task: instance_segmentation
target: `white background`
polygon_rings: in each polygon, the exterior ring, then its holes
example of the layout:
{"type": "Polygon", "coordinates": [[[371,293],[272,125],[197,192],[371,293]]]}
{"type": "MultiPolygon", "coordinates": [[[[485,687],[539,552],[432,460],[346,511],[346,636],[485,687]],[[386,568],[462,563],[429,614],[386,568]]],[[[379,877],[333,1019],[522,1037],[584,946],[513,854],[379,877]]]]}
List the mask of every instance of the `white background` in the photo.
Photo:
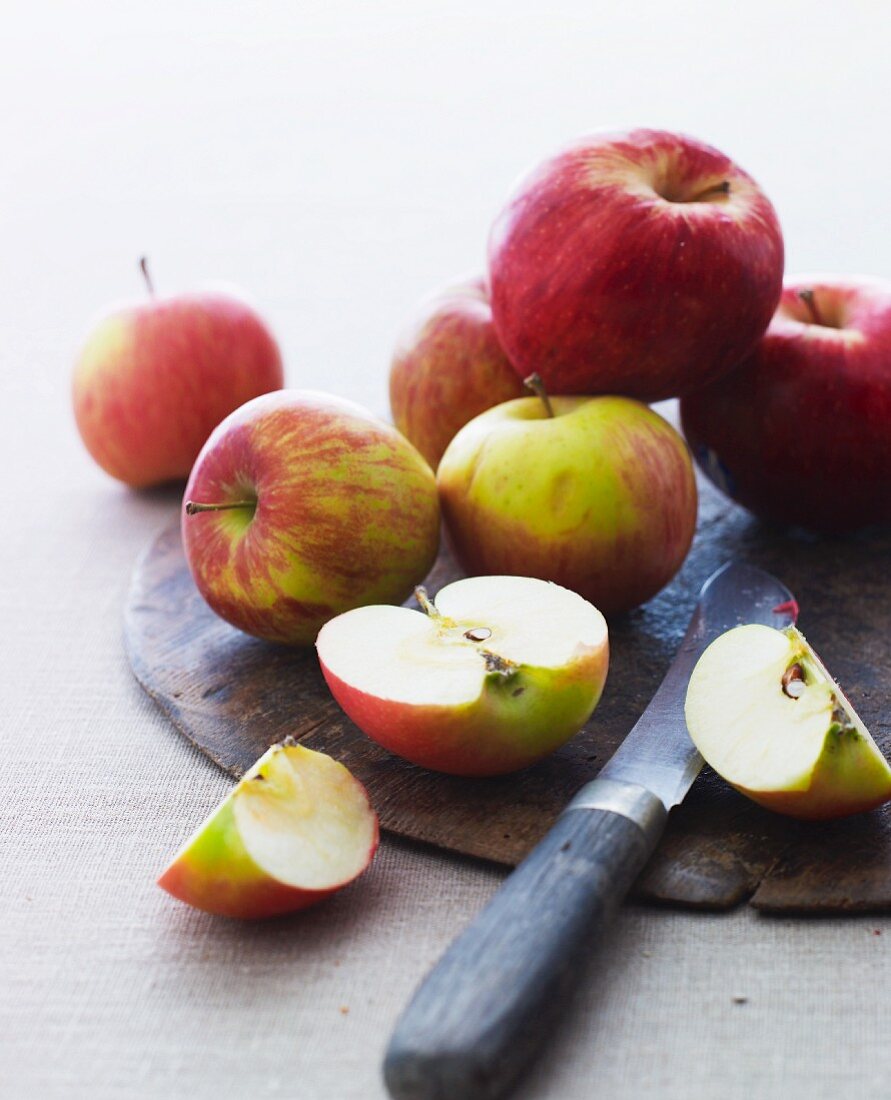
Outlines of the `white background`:
{"type": "MultiPolygon", "coordinates": [[[[182,742],[132,683],[121,649],[120,612],[134,555],[177,507],[174,493],[130,493],[108,480],[82,452],[71,422],[68,389],[73,353],[94,312],[114,299],[141,294],[135,259],[146,251],[162,292],[220,279],[241,285],[268,317],[283,346],[289,382],[347,393],[385,414],[388,353],[415,301],[452,276],[481,268],[488,225],[517,174],[565,141],[590,128],[639,124],[684,129],[721,147],[758,178],[776,204],[786,234],[789,269],[891,274],[888,6],[882,0],[616,3],[170,3],[60,3],[5,4],[0,29],[0,444],[5,475],[0,526],[0,878],[0,1090],[5,1097],[291,1097],[330,1100],[381,1097],[377,1066],[390,1026],[418,978],[499,882],[498,871],[389,843],[367,878],[321,911],[259,928],[243,928],[180,908],[152,885],[163,862],[227,789],[227,779],[182,742]]],[[[890,921],[874,918],[808,922],[628,909],[601,972],[592,972],[577,1010],[524,1092],[525,1099],[886,1097],[890,921]]]]}

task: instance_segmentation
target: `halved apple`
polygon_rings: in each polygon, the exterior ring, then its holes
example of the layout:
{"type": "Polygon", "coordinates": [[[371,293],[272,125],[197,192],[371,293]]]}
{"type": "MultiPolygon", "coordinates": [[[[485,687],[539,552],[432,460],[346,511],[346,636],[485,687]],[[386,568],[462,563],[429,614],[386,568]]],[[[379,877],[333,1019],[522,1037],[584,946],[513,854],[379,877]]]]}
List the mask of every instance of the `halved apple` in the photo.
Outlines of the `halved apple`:
{"type": "Polygon", "coordinates": [[[706,761],[733,787],[767,808],[803,819],[829,819],[871,809],[891,799],[891,768],[856,712],[803,636],[794,626],[781,630],[754,624],[736,627],[717,638],[702,654],[690,679],[686,700],[686,722],[692,739],[706,761]]]}
{"type": "Polygon", "coordinates": [[[418,598],[427,613],[395,606],[368,606],[346,612],[328,622],[318,634],[317,648],[323,674],[336,700],[360,729],[386,749],[420,766],[459,775],[486,777],[523,768],[559,747],[582,727],[600,699],[608,667],[608,630],[602,614],[579,595],[553,583],[517,576],[487,576],[459,580],[441,589],[434,605],[420,588],[418,598]]]}
{"type": "Polygon", "coordinates": [[[160,877],[157,884],[175,897],[207,912],[238,918],[262,918],[306,908],[347,885],[365,870],[378,847],[378,821],[364,788],[341,763],[290,740],[272,746],[251,768],[234,789],[187,842],[160,877]]]}

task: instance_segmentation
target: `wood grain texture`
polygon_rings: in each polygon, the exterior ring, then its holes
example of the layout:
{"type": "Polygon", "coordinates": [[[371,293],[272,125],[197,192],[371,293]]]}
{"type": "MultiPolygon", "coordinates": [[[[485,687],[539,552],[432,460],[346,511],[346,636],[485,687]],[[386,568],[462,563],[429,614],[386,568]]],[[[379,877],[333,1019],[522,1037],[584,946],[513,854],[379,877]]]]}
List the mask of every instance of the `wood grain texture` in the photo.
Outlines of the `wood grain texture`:
{"type": "MultiPolygon", "coordinates": [[[[766,527],[703,485],[699,526],[692,553],[672,585],[644,607],[610,622],[611,666],[604,698],[585,730],[550,758],[512,777],[467,781],[427,772],[390,756],[359,733],[330,698],[312,651],[287,650],[246,637],[216,618],[199,597],[184,562],[176,523],[163,530],[137,563],[125,615],[126,647],[137,678],[179,729],[232,776],[239,776],[272,742],[288,734],[343,761],[368,787],[385,829],[397,834],[506,864],[517,864],[543,836],[574,793],[599,770],[644,709],[670,663],[704,579],[725,561],[736,556],[773,572],[795,592],[801,606],[800,625],[842,685],[885,752],[891,750],[891,600],[888,593],[891,535],[887,532],[830,540],[766,527]]],[[[720,910],[747,899],[764,911],[863,911],[891,909],[891,814],[887,808],[843,823],[802,824],[770,814],[741,797],[706,768],[682,806],[672,812],[666,836],[634,888],[638,899],[720,910]]],[[[432,592],[457,574],[445,550],[427,582],[432,592]]]]}

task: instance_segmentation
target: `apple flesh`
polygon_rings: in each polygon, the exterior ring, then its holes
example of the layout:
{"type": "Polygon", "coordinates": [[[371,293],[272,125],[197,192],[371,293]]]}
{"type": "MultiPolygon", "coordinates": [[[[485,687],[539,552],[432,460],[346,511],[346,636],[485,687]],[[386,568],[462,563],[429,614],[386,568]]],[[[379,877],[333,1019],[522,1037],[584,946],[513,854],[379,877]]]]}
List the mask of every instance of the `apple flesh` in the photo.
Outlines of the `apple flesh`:
{"type": "Polygon", "coordinates": [[[198,457],[186,489],[181,530],[188,564],[201,594],[216,613],[241,630],[269,641],[311,645],[324,621],[348,609],[367,603],[401,602],[426,575],[435,560],[439,542],[439,508],[433,472],[417,451],[398,431],[355,403],[313,391],[287,390],[257,398],[226,418],[213,432],[198,457]]]}
{"type": "Polygon", "coordinates": [[[357,726],[384,748],[422,767],[464,776],[493,776],[526,767],[563,744],[585,724],[600,698],[608,669],[608,633],[602,614],[578,595],[556,585],[525,577],[493,577],[466,578],[442,588],[433,605],[420,593],[429,613],[387,606],[358,608],[331,621],[319,633],[317,648],[322,671],[334,697],[357,726]]]}
{"type": "Polygon", "coordinates": [[[782,631],[754,624],[737,627],[720,636],[704,651],[691,676],[686,699],[686,720],[690,735],[705,760],[736,789],[770,810],[805,819],[831,819],[871,809],[891,799],[891,769],[868,731],[801,633],[792,626],[782,631]]]}
{"type": "Polygon", "coordinates": [[[523,386],[501,346],[494,329],[488,295],[482,280],[473,280],[450,287],[425,303],[409,329],[402,335],[392,361],[389,383],[391,408],[395,425],[420,451],[435,470],[451,439],[465,423],[490,407],[523,394],[523,386]]]}
{"type": "Polygon", "coordinates": [[[753,179],[719,151],[687,136],[640,128],[626,133],[600,133],[583,138],[537,168],[522,182],[493,227],[488,250],[493,315],[499,339],[521,377],[537,371],[551,393],[576,394],[619,393],[650,401],[682,395],[735,367],[767,328],[780,294],[785,251],[775,210],[753,179]]]}
{"type": "Polygon", "coordinates": [[[206,438],[224,417],[250,399],[283,387],[283,370],[279,349],[267,326],[251,307],[231,295],[207,292],[175,297],[153,297],[144,302],[113,309],[97,323],[80,351],[73,377],[73,406],[78,429],[90,454],[108,474],[133,487],[143,487],[186,478],[206,438]]]}
{"type": "Polygon", "coordinates": [[[377,849],[379,837],[378,821],[364,788],[341,763],[289,740],[271,747],[187,842],[160,877],[157,883],[174,897],[206,912],[245,919],[270,917],[307,908],[351,883],[367,868],[377,849]]]}
{"type": "Polygon", "coordinates": [[[628,610],[655,595],[671,578],[683,562],[693,538],[697,512],[697,494],[691,459],[684,441],[668,423],[646,406],[627,397],[553,397],[547,405],[537,397],[516,399],[485,412],[461,429],[441,459],[437,480],[447,533],[461,567],[469,574],[516,574],[551,580],[577,592],[608,614],[628,610]]]}
{"type": "Polygon", "coordinates": [[[757,515],[781,524],[798,525],[820,531],[849,531],[873,524],[891,522],[891,283],[877,280],[803,276],[788,282],[772,324],[750,356],[726,377],[682,399],[681,424],[700,467],[720,489],[757,515]]]}

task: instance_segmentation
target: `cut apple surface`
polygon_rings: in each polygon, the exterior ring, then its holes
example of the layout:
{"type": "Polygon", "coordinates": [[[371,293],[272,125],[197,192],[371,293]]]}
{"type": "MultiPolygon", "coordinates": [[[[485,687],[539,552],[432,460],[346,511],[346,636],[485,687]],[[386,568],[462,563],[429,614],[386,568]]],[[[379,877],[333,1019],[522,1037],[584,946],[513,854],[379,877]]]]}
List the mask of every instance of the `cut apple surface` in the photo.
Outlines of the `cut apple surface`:
{"type": "Polygon", "coordinates": [[[871,809],[891,799],[891,768],[857,714],[803,636],[794,626],[781,630],[754,624],[737,627],[720,636],[704,651],[691,676],[686,699],[686,721],[691,737],[706,761],[731,785],[769,809],[806,819],[828,819],[871,809]]]}
{"type": "Polygon", "coordinates": [[[354,880],[369,865],[378,845],[378,821],[364,788],[345,767],[328,756],[287,741],[270,747],[183,847],[157,882],[175,897],[205,911],[240,918],[268,917],[308,907],[354,880]]]}
{"type": "Polygon", "coordinates": [[[498,774],[524,767],[557,748],[581,728],[600,699],[608,667],[608,631],[602,613],[577,594],[552,583],[526,577],[493,576],[463,579],[441,589],[434,604],[419,590],[426,613],[394,606],[369,606],[346,612],[324,625],[316,643],[324,676],[338,702],[360,729],[385,748],[418,765],[455,774],[480,776],[498,774]]]}

